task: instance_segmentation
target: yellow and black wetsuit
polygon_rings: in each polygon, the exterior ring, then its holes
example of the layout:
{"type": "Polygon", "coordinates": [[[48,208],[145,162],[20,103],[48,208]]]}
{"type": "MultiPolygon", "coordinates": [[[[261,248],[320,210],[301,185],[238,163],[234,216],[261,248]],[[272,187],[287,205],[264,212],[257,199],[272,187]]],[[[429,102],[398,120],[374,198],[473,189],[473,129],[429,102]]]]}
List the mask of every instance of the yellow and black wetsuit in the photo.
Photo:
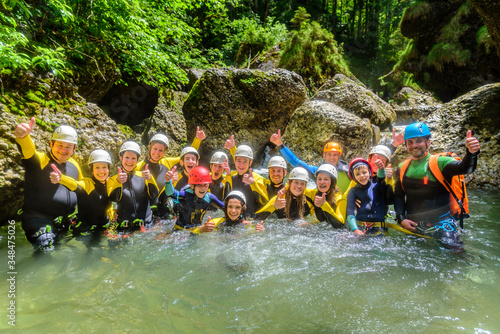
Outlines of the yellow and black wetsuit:
{"type": "MultiPolygon", "coordinates": [[[[321,207],[317,207],[314,205],[314,201],[317,191],[316,189],[306,189],[304,193],[305,202],[301,204],[304,206],[303,213],[303,217],[305,217],[309,214],[313,215],[314,214],[319,221],[326,221],[334,227],[341,227],[344,221],[342,215],[340,214],[339,203],[336,202],[335,210],[327,201],[321,207]]],[[[273,213],[277,211],[274,205],[276,199],[276,195],[260,210],[256,213],[256,217],[258,220],[265,219],[273,213]]],[[[298,205],[300,205],[296,199],[290,204],[290,215],[291,219],[298,219],[298,205]]],[[[337,196],[336,200],[339,202],[343,200],[341,196],[337,196]]],[[[280,218],[286,218],[286,213],[284,217],[277,216],[280,218]]]]}
{"type": "Polygon", "coordinates": [[[60,183],[76,193],[78,201],[78,213],[76,222],[74,227],[72,227],[73,233],[75,236],[92,234],[99,235],[108,226],[109,222],[107,213],[111,206],[111,204],[107,192],[106,185],[93,178],[85,178],[81,181],[77,181],[70,177],[63,175],[61,178],[60,183]]]}
{"type": "Polygon", "coordinates": [[[82,180],[82,174],[78,164],[74,159],[69,159],[66,163],[60,164],[55,160],[51,153],[42,153],[35,150],[35,145],[29,135],[25,137],[16,139],[23,156],[22,161],[25,171],[24,202],[23,209],[22,226],[28,240],[37,248],[48,250],[52,248],[53,243],[57,241],[58,235],[64,231],[68,226],[68,217],[74,213],[77,202],[77,198],[76,194],[60,184],[52,184],[50,180],[50,174],[53,170],[50,164],[53,164],[60,170],[62,174],[67,175],[77,180],[82,180]]]}
{"type": "Polygon", "coordinates": [[[239,190],[245,195],[247,208],[246,213],[249,217],[254,217],[255,213],[266,204],[269,200],[266,193],[266,186],[264,183],[265,178],[254,172],[251,173],[255,181],[250,185],[243,182],[243,175],[239,175],[236,171],[232,171],[230,175],[226,176],[226,182],[224,192],[224,198],[228,194],[233,190],[239,190]]]}
{"type": "Polygon", "coordinates": [[[117,181],[118,174],[107,180],[107,190],[110,200],[117,203],[116,213],[118,217],[116,230],[121,233],[129,233],[138,230],[141,226],[150,227],[153,222],[153,218],[150,206],[151,200],[158,196],[158,188],[153,177],[149,180],[144,179],[141,172],[135,170],[131,172],[127,172],[128,177],[126,182],[122,184],[117,181]]]}

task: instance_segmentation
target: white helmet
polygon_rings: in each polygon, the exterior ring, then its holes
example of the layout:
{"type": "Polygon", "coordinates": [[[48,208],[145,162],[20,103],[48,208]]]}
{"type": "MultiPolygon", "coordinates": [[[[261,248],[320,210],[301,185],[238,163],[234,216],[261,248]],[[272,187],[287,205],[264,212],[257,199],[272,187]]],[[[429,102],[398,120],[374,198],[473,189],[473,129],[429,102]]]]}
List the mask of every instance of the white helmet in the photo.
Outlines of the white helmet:
{"type": "Polygon", "coordinates": [[[238,146],[234,155],[236,157],[240,156],[243,157],[250,158],[248,159],[253,160],[253,150],[247,145],[241,145],[239,146],[238,146]]]}
{"type": "Polygon", "coordinates": [[[76,131],[73,127],[65,125],[62,125],[57,128],[54,131],[51,138],[52,141],[59,141],[68,143],[76,145],[78,144],[78,136],[76,131]]]}
{"type": "Polygon", "coordinates": [[[382,156],[386,158],[388,162],[390,160],[392,155],[390,150],[387,146],[383,145],[378,145],[374,147],[373,147],[369,155],[370,156],[374,154],[377,154],[382,156]]]}
{"type": "Polygon", "coordinates": [[[123,152],[127,151],[131,151],[137,154],[138,156],[138,158],[141,154],[141,150],[139,144],[133,141],[125,141],[121,146],[119,152],[120,156],[123,152]]]}
{"type": "Polygon", "coordinates": [[[96,149],[90,153],[88,160],[88,164],[90,165],[94,163],[101,162],[111,164],[112,162],[110,154],[106,151],[101,149],[96,149]]]}
{"type": "Polygon", "coordinates": [[[308,173],[306,169],[301,167],[297,167],[293,169],[292,170],[289,175],[288,180],[299,180],[303,181],[308,182],[309,178],[308,173]]]}
{"type": "Polygon", "coordinates": [[[184,148],[183,148],[181,152],[181,161],[186,154],[191,153],[197,156],[197,159],[201,158],[200,157],[198,151],[194,148],[189,146],[184,148]]]}
{"type": "Polygon", "coordinates": [[[226,196],[226,200],[232,197],[236,198],[243,202],[243,204],[246,204],[246,200],[245,196],[242,192],[237,190],[233,190],[226,196]]]}
{"type": "Polygon", "coordinates": [[[287,169],[287,164],[284,158],[280,156],[273,156],[269,161],[268,165],[268,169],[272,167],[278,167],[282,168],[287,169]]]}
{"type": "Polygon", "coordinates": [[[324,164],[320,165],[315,173],[315,177],[317,178],[318,174],[322,172],[325,173],[329,174],[330,176],[336,180],[338,179],[338,174],[336,169],[333,165],[329,164],[324,164]]]}
{"type": "Polygon", "coordinates": [[[150,140],[149,143],[157,142],[163,144],[168,148],[169,146],[169,141],[167,136],[163,134],[159,133],[153,135],[150,140]]]}
{"type": "Polygon", "coordinates": [[[212,156],[210,160],[210,164],[221,164],[225,163],[228,159],[227,155],[223,152],[219,151],[216,151],[212,156]]]}

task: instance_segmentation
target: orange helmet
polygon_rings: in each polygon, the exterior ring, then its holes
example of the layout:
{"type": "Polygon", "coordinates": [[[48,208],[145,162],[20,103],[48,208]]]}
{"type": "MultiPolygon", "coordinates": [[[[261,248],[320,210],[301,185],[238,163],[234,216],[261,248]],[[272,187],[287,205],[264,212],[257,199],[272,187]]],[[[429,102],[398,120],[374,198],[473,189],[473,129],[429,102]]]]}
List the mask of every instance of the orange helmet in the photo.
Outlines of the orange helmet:
{"type": "Polygon", "coordinates": [[[340,156],[342,154],[342,150],[340,144],[339,144],[335,142],[329,142],[324,146],[323,153],[332,151],[337,152],[339,152],[340,156]]]}
{"type": "Polygon", "coordinates": [[[189,184],[207,184],[212,183],[212,179],[210,173],[207,168],[201,166],[197,166],[190,171],[188,181],[189,184]]]}

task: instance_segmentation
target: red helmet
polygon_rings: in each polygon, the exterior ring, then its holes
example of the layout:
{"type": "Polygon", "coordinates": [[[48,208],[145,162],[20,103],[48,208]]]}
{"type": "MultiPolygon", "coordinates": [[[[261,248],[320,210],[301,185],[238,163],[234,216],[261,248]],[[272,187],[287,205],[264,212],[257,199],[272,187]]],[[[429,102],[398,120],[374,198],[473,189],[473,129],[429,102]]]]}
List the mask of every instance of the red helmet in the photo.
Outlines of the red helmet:
{"type": "Polygon", "coordinates": [[[366,165],[370,173],[373,173],[372,168],[372,167],[366,159],[362,158],[355,158],[350,162],[349,169],[349,176],[351,180],[354,180],[353,172],[355,168],[359,167],[361,165],[366,165]]]}
{"type": "Polygon", "coordinates": [[[207,184],[212,183],[212,179],[209,170],[206,168],[201,166],[197,166],[190,171],[189,176],[188,183],[191,184],[207,184]]]}

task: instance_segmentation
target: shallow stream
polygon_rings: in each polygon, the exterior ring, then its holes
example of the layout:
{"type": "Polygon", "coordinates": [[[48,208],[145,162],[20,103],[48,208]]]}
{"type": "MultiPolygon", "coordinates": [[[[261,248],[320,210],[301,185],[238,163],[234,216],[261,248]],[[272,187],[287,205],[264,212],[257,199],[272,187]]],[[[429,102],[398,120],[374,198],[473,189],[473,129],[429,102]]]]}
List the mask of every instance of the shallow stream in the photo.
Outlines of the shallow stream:
{"type": "Polygon", "coordinates": [[[381,238],[356,238],[344,231],[334,231],[324,223],[300,228],[294,223],[272,221],[265,223],[266,231],[260,234],[244,231],[234,235],[216,233],[194,236],[183,233],[167,234],[170,223],[152,232],[137,234],[127,241],[110,244],[106,241],[89,251],[82,242],[72,239],[50,254],[34,257],[32,247],[25,240],[20,224],[16,223],[15,285],[16,327],[8,325],[9,285],[6,279],[8,270],[7,225],[0,229],[0,268],[4,274],[0,298],[1,311],[0,331],[16,333],[121,333],[125,332],[156,333],[416,333],[500,333],[500,290],[498,286],[500,275],[500,195],[499,191],[471,190],[469,194],[473,216],[466,221],[462,239],[465,243],[465,253],[457,254],[439,247],[436,243],[392,230],[389,236],[381,238]]]}

